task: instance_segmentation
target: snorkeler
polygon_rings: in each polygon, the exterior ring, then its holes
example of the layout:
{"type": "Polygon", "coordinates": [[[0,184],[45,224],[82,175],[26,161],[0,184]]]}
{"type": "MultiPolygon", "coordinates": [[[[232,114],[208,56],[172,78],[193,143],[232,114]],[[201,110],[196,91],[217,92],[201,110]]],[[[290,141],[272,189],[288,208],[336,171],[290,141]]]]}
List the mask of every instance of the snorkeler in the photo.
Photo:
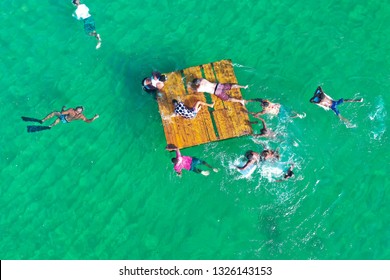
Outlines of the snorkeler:
{"type": "Polygon", "coordinates": [[[214,103],[210,104],[200,101],[197,101],[194,107],[190,108],[186,106],[185,106],[183,102],[180,102],[174,99],[172,102],[174,106],[175,109],[174,110],[175,115],[180,116],[187,119],[194,119],[200,110],[202,106],[206,106],[212,108],[214,107],[214,103]]]}
{"type": "Polygon", "coordinates": [[[79,20],[83,20],[84,22],[84,29],[86,33],[87,34],[96,38],[98,42],[95,49],[99,49],[101,46],[101,39],[100,35],[96,32],[95,23],[92,17],[89,13],[89,8],[84,4],[80,4],[80,0],[74,0],[72,1],[73,5],[77,7],[73,15],[75,17],[79,20]]]}
{"type": "Polygon", "coordinates": [[[343,103],[352,102],[363,102],[363,98],[357,99],[344,99],[342,98],[337,101],[335,101],[329,96],[325,94],[320,86],[318,86],[315,92],[313,97],[310,100],[311,103],[314,103],[323,108],[326,110],[330,109],[334,111],[337,116],[343,121],[349,124],[349,121],[345,118],[341,116],[337,106],[343,103]]]}
{"type": "Polygon", "coordinates": [[[174,169],[179,176],[181,176],[182,172],[183,169],[195,172],[195,173],[199,173],[207,177],[210,173],[210,171],[206,170],[202,170],[197,167],[200,165],[204,165],[211,169],[215,172],[218,172],[218,169],[213,167],[206,162],[195,157],[186,156],[182,156],[180,152],[179,148],[172,144],[168,144],[166,148],[166,150],[171,151],[175,151],[176,153],[176,157],[172,158],[172,162],[174,165],[174,169]]]}
{"type": "Polygon", "coordinates": [[[294,165],[295,164],[291,163],[289,168],[284,174],[282,179],[275,181],[278,182],[283,182],[281,181],[286,180],[295,176],[294,171],[293,173],[294,165]]]}
{"type": "Polygon", "coordinates": [[[96,114],[93,118],[89,119],[86,118],[82,112],[83,112],[84,108],[81,106],[79,106],[73,109],[73,108],[66,110],[65,111],[65,106],[63,106],[61,112],[55,111],[49,114],[43,119],[41,120],[33,118],[26,117],[22,117],[22,120],[26,121],[37,122],[41,124],[45,122],[47,120],[54,117],[58,117],[57,118],[51,125],[47,126],[28,126],[27,128],[28,132],[35,132],[43,130],[50,129],[54,126],[58,124],[60,122],[64,123],[68,123],[74,120],[82,120],[85,122],[90,123],[94,121],[96,119],[100,116],[96,114]]]}
{"type": "Polygon", "coordinates": [[[213,83],[207,80],[202,78],[200,79],[197,78],[192,81],[191,85],[192,89],[199,93],[200,92],[205,92],[211,94],[213,94],[219,98],[224,101],[236,102],[241,103],[244,107],[245,105],[245,100],[241,99],[237,99],[229,96],[227,93],[230,90],[236,88],[243,88],[245,89],[249,86],[242,86],[237,84],[227,83],[213,83]]]}

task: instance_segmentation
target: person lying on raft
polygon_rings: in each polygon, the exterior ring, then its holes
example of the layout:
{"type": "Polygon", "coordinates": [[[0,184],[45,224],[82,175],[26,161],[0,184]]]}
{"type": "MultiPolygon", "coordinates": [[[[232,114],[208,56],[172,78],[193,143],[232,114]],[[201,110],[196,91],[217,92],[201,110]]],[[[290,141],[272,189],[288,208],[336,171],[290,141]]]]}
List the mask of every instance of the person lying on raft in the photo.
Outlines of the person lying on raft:
{"type": "Polygon", "coordinates": [[[153,71],[151,77],[144,78],[142,82],[143,89],[148,92],[152,92],[160,90],[164,87],[164,83],[167,79],[167,77],[159,72],[155,71],[153,71]]]}
{"type": "Polygon", "coordinates": [[[342,98],[336,101],[335,101],[329,96],[325,94],[320,86],[318,86],[315,92],[313,97],[310,100],[310,102],[318,105],[326,110],[330,109],[334,111],[337,116],[343,121],[347,123],[349,123],[349,121],[345,118],[341,116],[337,106],[343,103],[352,102],[363,102],[363,98],[357,99],[344,99],[342,98]]]}
{"type": "Polygon", "coordinates": [[[245,165],[241,167],[237,166],[235,166],[237,169],[238,170],[242,172],[242,171],[250,169],[252,166],[258,164],[261,159],[261,158],[260,154],[255,152],[251,150],[245,153],[245,157],[247,158],[247,161],[245,165]]]}
{"type": "Polygon", "coordinates": [[[197,167],[200,165],[204,165],[209,168],[213,170],[214,172],[218,172],[218,169],[213,167],[206,162],[195,157],[186,156],[182,156],[179,149],[174,145],[172,144],[168,144],[166,148],[166,150],[171,151],[175,151],[176,153],[176,157],[172,158],[172,162],[174,165],[174,169],[179,176],[181,176],[182,172],[183,169],[195,172],[195,173],[199,173],[207,177],[210,173],[210,171],[206,170],[202,170],[197,167]]]}
{"type": "Polygon", "coordinates": [[[199,79],[198,78],[193,80],[191,84],[191,88],[197,92],[205,92],[211,94],[213,94],[219,98],[224,101],[236,102],[241,103],[244,107],[245,105],[245,100],[241,99],[237,99],[229,96],[227,93],[230,90],[236,88],[243,88],[245,89],[249,86],[242,86],[237,84],[225,83],[213,83],[203,78],[199,79]]]}
{"type": "Polygon", "coordinates": [[[73,15],[75,17],[79,20],[83,20],[84,22],[84,27],[85,33],[96,38],[98,42],[95,49],[99,49],[101,46],[101,39],[100,35],[96,32],[95,23],[92,17],[89,13],[89,8],[84,4],[80,4],[80,0],[74,0],[72,1],[73,5],[77,7],[73,15]]]}
{"type": "MultiPolygon", "coordinates": [[[[253,98],[255,99],[246,100],[246,104],[250,102],[259,102],[261,106],[262,110],[262,111],[255,113],[254,117],[255,116],[260,116],[264,114],[268,114],[276,116],[279,114],[281,108],[281,104],[277,103],[273,103],[266,99],[257,98],[253,98]]],[[[290,117],[293,118],[297,118],[295,117],[303,118],[307,115],[303,114],[299,114],[295,112],[292,113],[294,114],[290,117]]]]}
{"type": "Polygon", "coordinates": [[[192,108],[185,106],[183,102],[180,102],[174,99],[172,102],[173,102],[175,110],[174,108],[174,111],[175,115],[180,116],[184,118],[190,119],[194,119],[200,110],[202,106],[206,106],[212,108],[214,107],[214,103],[210,104],[200,101],[197,101],[194,107],[192,108]]]}

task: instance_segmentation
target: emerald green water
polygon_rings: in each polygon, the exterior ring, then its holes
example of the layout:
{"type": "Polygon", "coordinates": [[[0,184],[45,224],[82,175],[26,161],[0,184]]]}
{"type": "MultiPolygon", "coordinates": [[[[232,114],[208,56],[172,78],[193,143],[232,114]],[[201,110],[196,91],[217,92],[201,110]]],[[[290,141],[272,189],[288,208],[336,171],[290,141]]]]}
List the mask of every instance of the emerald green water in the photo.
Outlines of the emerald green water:
{"type": "MultiPolygon", "coordinates": [[[[389,149],[388,118],[390,64],[390,4],[385,1],[251,1],[86,1],[103,41],[101,50],[95,50],[95,39],[85,36],[82,23],[71,17],[74,8],[69,1],[15,1],[1,2],[0,53],[1,126],[0,195],[0,259],[390,259],[389,149]],[[232,59],[236,75],[240,84],[249,84],[249,89],[242,91],[244,98],[268,98],[298,112],[305,112],[308,117],[285,122],[265,116],[268,125],[283,134],[279,142],[254,140],[248,136],[186,149],[182,153],[204,159],[222,170],[207,177],[187,172],[180,178],[174,174],[170,160],[173,155],[164,150],[166,143],[157,104],[149,95],[141,90],[140,81],[153,70],[169,72],[226,58],[232,59]],[[295,179],[280,183],[268,179],[267,170],[259,168],[249,179],[241,178],[231,166],[241,160],[246,150],[261,151],[261,143],[280,149],[283,162],[295,161],[295,179]],[[87,118],[99,113],[101,117],[91,124],[79,122],[61,124],[49,131],[28,134],[20,116],[43,118],[49,112],[84,104],[87,118]],[[357,127],[348,129],[335,115],[308,102],[318,84],[334,99],[364,97],[364,103],[342,104],[339,111],[357,127]]],[[[254,103],[248,109],[258,109],[254,103]]]]}

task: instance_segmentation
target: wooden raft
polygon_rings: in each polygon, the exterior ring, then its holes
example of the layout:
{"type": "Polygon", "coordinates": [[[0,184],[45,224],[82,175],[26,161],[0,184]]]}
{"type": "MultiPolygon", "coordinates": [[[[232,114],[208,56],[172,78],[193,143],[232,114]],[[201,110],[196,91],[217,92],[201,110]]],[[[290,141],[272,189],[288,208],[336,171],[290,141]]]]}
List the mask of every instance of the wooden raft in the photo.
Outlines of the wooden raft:
{"type": "MultiPolygon", "coordinates": [[[[196,66],[170,73],[165,73],[168,79],[161,91],[161,95],[158,99],[158,103],[167,142],[167,144],[174,144],[179,148],[184,148],[225,139],[237,137],[252,133],[252,128],[249,122],[248,114],[243,111],[243,106],[239,103],[224,101],[211,94],[205,93],[196,93],[189,85],[194,78],[205,78],[211,82],[228,83],[238,84],[235,76],[231,60],[222,60],[217,62],[196,66]],[[174,113],[173,99],[184,102],[186,106],[192,108],[198,100],[209,103],[215,102],[214,108],[210,108],[203,106],[195,118],[190,120],[179,116],[172,116],[174,113]]],[[[229,96],[242,100],[240,89],[233,89],[228,92],[229,96]]]]}

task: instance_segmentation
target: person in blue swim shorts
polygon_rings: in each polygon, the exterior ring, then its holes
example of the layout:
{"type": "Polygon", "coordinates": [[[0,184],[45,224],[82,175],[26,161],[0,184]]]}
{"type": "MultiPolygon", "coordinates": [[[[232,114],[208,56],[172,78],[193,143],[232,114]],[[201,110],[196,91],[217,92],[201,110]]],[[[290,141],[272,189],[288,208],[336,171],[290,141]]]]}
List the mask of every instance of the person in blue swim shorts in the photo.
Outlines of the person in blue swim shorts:
{"type": "Polygon", "coordinates": [[[325,94],[320,86],[318,86],[315,92],[313,97],[310,100],[310,102],[318,105],[326,110],[330,109],[334,111],[337,116],[343,121],[347,123],[349,123],[349,121],[345,118],[341,116],[337,106],[343,103],[352,102],[363,102],[363,98],[357,99],[344,99],[342,98],[336,101],[326,94],[325,94]]]}
{"type": "Polygon", "coordinates": [[[79,106],[75,108],[71,108],[67,110],[65,110],[65,106],[64,105],[61,111],[61,112],[56,111],[49,114],[43,119],[39,123],[43,123],[47,120],[54,117],[59,117],[50,125],[49,126],[50,128],[56,125],[61,122],[64,123],[68,123],[74,120],[82,120],[85,122],[90,123],[99,117],[100,116],[96,114],[93,118],[89,119],[86,118],[83,113],[84,108],[81,106],[79,106]]]}

